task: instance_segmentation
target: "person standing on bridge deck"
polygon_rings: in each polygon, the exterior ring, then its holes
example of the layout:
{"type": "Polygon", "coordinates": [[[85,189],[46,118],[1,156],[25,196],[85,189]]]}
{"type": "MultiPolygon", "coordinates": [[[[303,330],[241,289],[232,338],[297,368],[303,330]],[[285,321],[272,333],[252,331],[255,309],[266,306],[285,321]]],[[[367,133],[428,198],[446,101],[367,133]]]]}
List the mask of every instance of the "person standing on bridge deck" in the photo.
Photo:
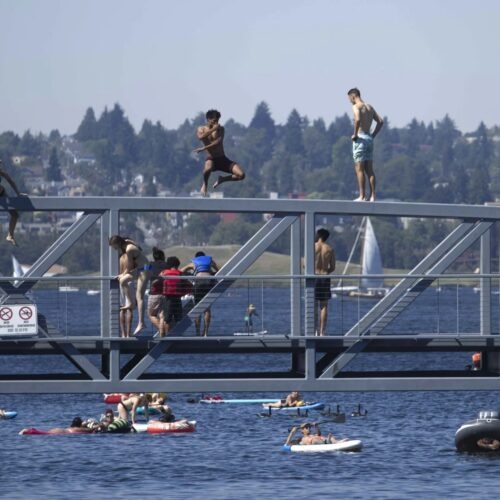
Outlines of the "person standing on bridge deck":
{"type": "Polygon", "coordinates": [[[373,168],[373,145],[374,139],[382,127],[384,122],[372,106],[364,102],[361,98],[360,92],[357,88],[353,88],[348,91],[348,98],[352,105],[354,120],[354,132],[351,138],[353,142],[353,157],[359,192],[359,196],[353,201],[375,201],[376,180],[373,168]],[[368,178],[370,189],[370,195],[365,192],[366,176],[368,178]],[[377,124],[372,134],[371,127],[374,120],[377,124]]]}
{"type": "Polygon", "coordinates": [[[151,275],[150,288],[148,298],[148,304],[147,308],[149,319],[158,332],[160,331],[162,318],[162,312],[164,308],[163,301],[164,303],[163,292],[163,281],[159,276],[161,271],[165,270],[167,266],[165,259],[165,255],[163,251],[157,247],[153,247],[153,261],[151,264],[151,275]]]}
{"type": "MultiPolygon", "coordinates": [[[[194,297],[195,305],[198,304],[213,287],[215,283],[215,281],[211,279],[203,279],[204,275],[206,277],[214,276],[219,271],[219,267],[211,256],[206,255],[203,251],[199,251],[195,255],[191,262],[182,268],[182,273],[187,273],[192,272],[195,277],[199,277],[194,281],[194,297]]],[[[204,311],[204,321],[203,336],[208,336],[208,332],[211,320],[211,310],[208,306],[204,311]]],[[[195,325],[196,333],[197,337],[201,335],[201,314],[194,319],[195,325]]]]}
{"type": "MultiPolygon", "coordinates": [[[[1,184],[2,177],[7,180],[18,196],[27,196],[25,193],[21,193],[18,188],[15,182],[7,172],[3,168],[3,164],[0,159],[0,197],[8,197],[5,188],[1,184]]],[[[14,237],[14,233],[17,222],[19,216],[17,210],[9,210],[10,218],[7,236],[6,235],[6,240],[15,246],[16,246],[16,242],[14,237]]]]}
{"type": "MultiPolygon", "coordinates": [[[[120,309],[119,313],[120,333],[121,337],[129,338],[132,330],[133,314],[133,308],[124,307],[131,298],[132,300],[133,307],[135,307],[135,288],[133,282],[129,282],[127,286],[128,297],[123,287],[120,287],[120,309]]],[[[119,271],[120,275],[126,272],[128,258],[126,254],[122,253],[119,258],[119,271]]]]}
{"type": "Polygon", "coordinates": [[[144,317],[144,297],[147,285],[151,275],[150,265],[148,259],[139,245],[132,240],[118,235],[112,235],[109,240],[109,245],[120,253],[126,254],[126,269],[117,276],[120,286],[124,293],[126,298],[126,303],[120,310],[133,309],[134,305],[128,284],[133,281],[137,281],[136,298],[138,313],[138,323],[133,335],[137,335],[141,330],[145,328],[144,317]]]}
{"type": "Polygon", "coordinates": [[[214,189],[224,182],[233,181],[240,181],[245,178],[245,174],[240,165],[226,157],[223,146],[224,134],[224,128],[218,123],[221,116],[219,111],[213,109],[206,112],[207,124],[197,128],[197,136],[204,146],[195,149],[194,152],[199,153],[206,151],[208,155],[205,161],[203,172],[203,183],[200,191],[203,196],[207,196],[208,188],[208,181],[212,172],[220,171],[229,175],[220,175],[217,180],[213,185],[214,189]]]}
{"type": "Polygon", "coordinates": [[[169,256],[166,261],[166,268],[160,272],[160,277],[164,277],[162,290],[163,300],[163,309],[160,318],[160,330],[159,328],[160,337],[167,335],[172,329],[182,318],[182,302],[181,298],[184,294],[185,290],[185,285],[182,280],[178,278],[183,273],[179,270],[180,262],[176,256],[169,256]]]}
{"type": "MultiPolygon", "coordinates": [[[[315,329],[316,335],[324,336],[326,331],[326,327],[328,315],[328,302],[331,298],[331,287],[330,278],[323,278],[315,279],[315,302],[314,311],[315,329]],[[318,314],[319,316],[319,331],[318,328],[318,314]]],[[[315,274],[322,275],[327,275],[332,273],[335,269],[336,262],[335,253],[332,247],[326,243],[330,235],[329,231],[323,228],[317,229],[315,248],[315,274]]]]}

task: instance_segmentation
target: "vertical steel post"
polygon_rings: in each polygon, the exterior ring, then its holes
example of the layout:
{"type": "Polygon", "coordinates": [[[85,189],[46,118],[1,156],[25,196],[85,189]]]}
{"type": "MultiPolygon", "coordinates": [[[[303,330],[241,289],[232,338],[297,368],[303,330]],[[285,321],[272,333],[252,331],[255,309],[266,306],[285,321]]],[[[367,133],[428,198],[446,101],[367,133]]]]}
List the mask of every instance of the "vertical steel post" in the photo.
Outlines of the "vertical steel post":
{"type": "MultiPolygon", "coordinates": [[[[111,272],[110,267],[110,249],[108,241],[110,236],[109,231],[110,211],[104,211],[101,217],[100,232],[100,276],[110,276],[111,272]]],[[[110,289],[108,281],[101,280],[100,285],[100,314],[101,336],[102,338],[110,337],[110,325],[109,321],[110,315],[110,289]]]]}
{"type": "Polygon", "coordinates": [[[306,340],[305,345],[305,377],[308,382],[313,382],[316,378],[316,355],[315,342],[312,340],[306,340]]]}
{"type": "MultiPolygon", "coordinates": [[[[315,272],[315,251],[314,247],[315,225],[315,212],[305,212],[304,237],[304,263],[306,275],[313,275],[315,272]]],[[[306,279],[305,296],[305,335],[310,336],[314,336],[315,332],[314,311],[315,304],[314,295],[315,279],[311,278],[306,279]]]]}
{"type": "MultiPolygon", "coordinates": [[[[119,320],[118,316],[119,306],[119,288],[116,280],[107,281],[103,280],[101,283],[101,322],[102,336],[110,338],[119,337],[119,320]]],[[[118,263],[118,258],[115,252],[109,245],[109,236],[119,234],[119,210],[109,210],[103,216],[101,226],[101,276],[116,276],[119,270],[118,263]]],[[[118,381],[120,378],[120,347],[118,342],[111,342],[110,345],[108,366],[105,367],[111,381],[118,381]]]]}
{"type": "MultiPolygon", "coordinates": [[[[301,242],[300,238],[301,226],[301,221],[299,216],[291,225],[290,240],[290,274],[295,276],[301,274],[301,242]]],[[[291,279],[290,285],[291,325],[291,335],[296,336],[301,335],[301,300],[300,296],[301,280],[297,279],[291,279]]]]}
{"type": "MultiPolygon", "coordinates": [[[[480,278],[480,327],[481,335],[491,335],[491,330],[491,277],[480,278]]],[[[491,228],[481,235],[480,244],[480,272],[482,275],[491,273],[491,228]]]]}

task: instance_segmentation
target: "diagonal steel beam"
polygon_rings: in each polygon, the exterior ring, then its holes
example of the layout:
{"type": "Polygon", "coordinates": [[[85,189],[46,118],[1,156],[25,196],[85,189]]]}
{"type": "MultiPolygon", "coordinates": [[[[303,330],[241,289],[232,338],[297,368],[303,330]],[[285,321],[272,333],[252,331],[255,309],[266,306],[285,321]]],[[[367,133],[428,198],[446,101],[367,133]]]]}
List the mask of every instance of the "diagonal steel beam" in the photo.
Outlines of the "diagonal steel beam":
{"type": "MultiPolygon", "coordinates": [[[[268,246],[278,238],[296,220],[297,216],[285,216],[287,217],[276,216],[263,226],[218,272],[224,276],[237,275],[241,274],[251,266],[268,246]]],[[[190,316],[202,313],[206,308],[210,307],[225,290],[231,286],[233,280],[223,279],[217,283],[214,287],[174,328],[170,333],[172,335],[180,335],[188,328],[192,321],[190,316]]],[[[164,341],[154,346],[143,358],[124,378],[124,380],[134,380],[141,376],[166,350],[169,343],[164,341]]]]}
{"type": "MultiPolygon", "coordinates": [[[[71,225],[44,253],[32,266],[25,275],[26,278],[37,276],[43,276],[58,259],[62,257],[93,224],[98,220],[101,215],[100,213],[90,213],[82,216],[71,225]]],[[[36,284],[36,280],[19,284],[18,288],[21,293],[26,293],[36,284]]]]}
{"type": "MultiPolygon", "coordinates": [[[[434,278],[419,279],[410,277],[414,274],[441,274],[469,247],[485,232],[489,230],[493,223],[487,222],[481,222],[476,225],[472,223],[464,223],[457,227],[440,245],[409,273],[409,277],[402,280],[373,308],[355,325],[347,332],[344,336],[359,336],[367,334],[376,335],[380,332],[417,298],[420,294],[432,284],[434,278]]],[[[360,352],[364,350],[368,343],[365,338],[361,341],[357,342],[340,355],[327,367],[319,378],[331,378],[337,375],[360,352]]]]}
{"type": "MultiPolygon", "coordinates": [[[[382,299],[356,324],[344,335],[347,336],[364,335],[370,327],[399,300],[419,279],[418,277],[412,277],[412,275],[420,275],[428,272],[462,241],[476,228],[473,222],[466,222],[461,224],[449,235],[428,255],[413,269],[408,273],[408,277],[403,279],[382,299]]],[[[481,234],[487,228],[481,228],[481,234]]],[[[462,251],[469,246],[471,242],[464,247],[462,251]]],[[[473,241],[480,235],[477,233],[473,241]]],[[[465,240],[469,243],[469,239],[465,240]]]]}
{"type": "MultiPolygon", "coordinates": [[[[491,227],[492,223],[488,222],[480,222],[470,232],[433,266],[424,274],[432,275],[440,275],[468,248],[491,227]]],[[[369,335],[377,335],[390,323],[435,281],[434,277],[420,279],[411,287],[397,304],[386,314],[378,320],[370,330],[369,335]]]]}
{"type": "Polygon", "coordinates": [[[157,361],[162,354],[172,347],[173,343],[166,341],[159,341],[156,345],[151,348],[149,352],[145,354],[142,358],[123,378],[123,381],[138,380],[141,375],[156,361],[157,361]]]}
{"type": "Polygon", "coordinates": [[[55,348],[61,351],[68,360],[83,373],[89,376],[93,381],[101,381],[106,380],[106,378],[97,367],[70,342],[66,343],[52,342],[50,344],[55,348]]]}
{"type": "MultiPolygon", "coordinates": [[[[217,274],[225,276],[240,275],[244,273],[280,235],[292,225],[297,218],[296,216],[276,216],[271,219],[249,240],[234,255],[220,270],[217,274]]],[[[192,318],[197,316],[202,313],[216,301],[224,291],[228,289],[234,281],[226,278],[217,282],[209,293],[196,305],[192,308],[189,312],[175,327],[172,331],[172,335],[178,335],[183,333],[189,327],[192,322],[192,318]]]]}

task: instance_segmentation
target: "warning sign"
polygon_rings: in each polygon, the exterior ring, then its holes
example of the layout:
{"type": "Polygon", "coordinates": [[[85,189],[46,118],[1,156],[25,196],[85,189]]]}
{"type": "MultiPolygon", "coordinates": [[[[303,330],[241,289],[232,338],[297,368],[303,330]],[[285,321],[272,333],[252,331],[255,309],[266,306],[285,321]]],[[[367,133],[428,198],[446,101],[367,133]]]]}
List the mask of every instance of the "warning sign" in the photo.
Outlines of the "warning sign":
{"type": "Polygon", "coordinates": [[[0,305],[0,336],[36,335],[38,334],[37,311],[36,305],[32,304],[10,305],[0,305]]]}

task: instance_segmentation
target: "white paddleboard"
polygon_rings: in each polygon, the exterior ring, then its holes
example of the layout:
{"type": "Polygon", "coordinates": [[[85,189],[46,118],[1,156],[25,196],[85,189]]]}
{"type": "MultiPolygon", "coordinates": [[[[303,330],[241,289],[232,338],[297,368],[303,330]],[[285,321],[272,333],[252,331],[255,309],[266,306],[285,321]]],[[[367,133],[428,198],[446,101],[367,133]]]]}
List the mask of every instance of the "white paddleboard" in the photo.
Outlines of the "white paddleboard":
{"type": "Polygon", "coordinates": [[[327,444],[305,445],[298,445],[284,446],[284,449],[288,451],[300,453],[334,452],[341,451],[358,451],[362,449],[362,440],[349,440],[336,443],[327,444]]]}
{"type": "Polygon", "coordinates": [[[232,334],[235,336],[259,336],[267,334],[269,332],[266,330],[261,330],[263,331],[249,332],[236,332],[232,334]]]}

